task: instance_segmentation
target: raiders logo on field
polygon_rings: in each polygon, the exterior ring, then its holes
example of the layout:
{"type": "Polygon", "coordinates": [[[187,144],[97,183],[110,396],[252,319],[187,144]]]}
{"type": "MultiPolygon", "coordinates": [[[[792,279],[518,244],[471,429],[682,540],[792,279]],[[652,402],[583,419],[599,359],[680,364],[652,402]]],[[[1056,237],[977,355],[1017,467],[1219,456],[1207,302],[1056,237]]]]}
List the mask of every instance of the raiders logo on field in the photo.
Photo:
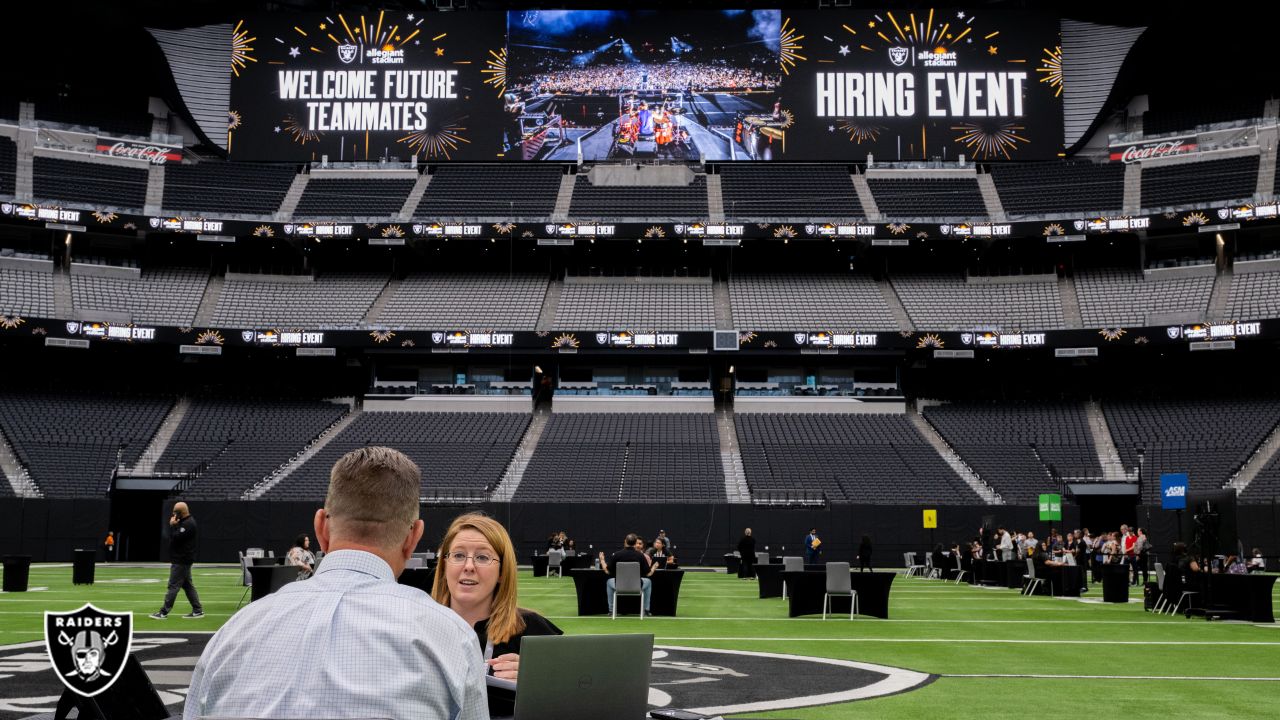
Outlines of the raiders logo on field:
{"type": "Polygon", "coordinates": [[[132,644],[132,612],[114,613],[101,610],[88,603],[75,611],[62,613],[45,611],[45,643],[51,663],[63,684],[72,691],[86,697],[93,697],[105,691],[115,683],[129,655],[132,644]]]}

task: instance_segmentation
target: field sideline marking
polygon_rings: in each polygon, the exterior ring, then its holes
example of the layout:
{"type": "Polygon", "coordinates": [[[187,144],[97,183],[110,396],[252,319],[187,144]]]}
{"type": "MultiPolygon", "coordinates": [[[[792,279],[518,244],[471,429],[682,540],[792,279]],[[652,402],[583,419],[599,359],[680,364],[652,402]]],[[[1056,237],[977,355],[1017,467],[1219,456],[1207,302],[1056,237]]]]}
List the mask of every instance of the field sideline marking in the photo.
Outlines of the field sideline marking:
{"type": "Polygon", "coordinates": [[[1280,677],[1246,677],[1224,676],[1200,677],[1173,676],[1107,675],[1065,675],[1037,674],[953,674],[941,673],[939,677],[954,678],[999,678],[1003,679],[1014,678],[1047,679],[1094,679],[1137,680],[1173,680],[1196,681],[1237,681],[1260,682],[1280,682],[1280,677]]]}

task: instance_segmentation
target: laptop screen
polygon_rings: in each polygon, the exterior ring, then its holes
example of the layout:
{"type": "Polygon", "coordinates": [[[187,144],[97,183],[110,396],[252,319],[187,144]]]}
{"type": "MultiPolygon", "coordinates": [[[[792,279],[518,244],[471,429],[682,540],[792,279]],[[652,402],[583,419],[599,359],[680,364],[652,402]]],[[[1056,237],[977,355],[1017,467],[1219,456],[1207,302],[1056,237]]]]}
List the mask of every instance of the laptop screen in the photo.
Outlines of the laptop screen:
{"type": "Polygon", "coordinates": [[[521,639],[519,678],[516,691],[515,720],[642,720],[647,714],[650,668],[653,644],[653,634],[619,634],[615,635],[531,636],[521,639]]]}

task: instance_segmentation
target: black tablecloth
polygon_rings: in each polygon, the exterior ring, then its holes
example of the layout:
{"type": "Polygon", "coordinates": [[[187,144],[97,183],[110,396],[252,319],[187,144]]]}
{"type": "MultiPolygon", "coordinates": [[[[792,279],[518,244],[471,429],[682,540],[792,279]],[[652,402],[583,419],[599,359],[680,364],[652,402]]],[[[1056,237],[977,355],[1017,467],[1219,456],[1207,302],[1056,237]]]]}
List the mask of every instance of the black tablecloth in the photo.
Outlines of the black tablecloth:
{"type": "MultiPolygon", "coordinates": [[[[300,567],[269,563],[255,564],[248,566],[248,571],[252,581],[251,602],[258,600],[279,589],[285,585],[296,580],[300,567]]],[[[276,558],[262,558],[266,560],[273,560],[276,558]]]]}
{"type": "Polygon", "coordinates": [[[734,575],[739,573],[740,559],[737,555],[731,554],[725,554],[724,557],[727,574],[734,575]]]}
{"type": "MultiPolygon", "coordinates": [[[[564,557],[562,561],[562,576],[571,570],[577,568],[590,568],[594,560],[590,554],[582,553],[572,556],[564,557]]],[[[549,556],[544,554],[536,554],[530,556],[532,567],[533,577],[548,577],[549,556]]]]}
{"type": "MultiPolygon", "coordinates": [[[[572,569],[569,574],[573,577],[577,598],[579,616],[610,614],[606,585],[608,577],[602,569],[572,569]]],[[[652,576],[651,612],[646,614],[666,616],[676,616],[681,582],[684,574],[684,570],[656,570],[652,576]]],[[[641,597],[624,595],[618,598],[618,614],[639,614],[641,597]]]]}
{"type": "MultiPolygon", "coordinates": [[[[1052,566],[1041,564],[1035,566],[1036,577],[1042,580],[1035,594],[1065,597],[1079,597],[1082,583],[1081,570],[1078,566],[1052,566]]],[[[1022,565],[1025,575],[1025,561],[1022,565]]]]}
{"type": "Polygon", "coordinates": [[[1103,601],[1114,603],[1129,603],[1129,585],[1130,569],[1128,565],[1122,564],[1103,564],[1102,569],[1103,601]]]}
{"type": "MultiPolygon", "coordinates": [[[[826,584],[826,568],[822,570],[807,570],[803,572],[785,572],[781,574],[787,585],[790,617],[822,613],[826,584]]],[[[851,588],[858,593],[858,614],[887,619],[889,615],[889,597],[892,581],[896,574],[891,572],[861,572],[850,570],[851,588]]],[[[835,615],[848,614],[850,607],[850,597],[833,597],[830,613],[835,615]]]]}
{"type": "Polygon", "coordinates": [[[759,595],[761,599],[782,597],[782,576],[783,566],[779,564],[770,564],[764,565],[758,564],[754,567],[758,583],[759,595]]]}
{"type": "Polygon", "coordinates": [[[94,584],[95,575],[96,549],[75,549],[73,553],[73,584],[94,584]]]}
{"type": "MultiPolygon", "coordinates": [[[[1233,619],[1262,623],[1275,623],[1272,599],[1273,587],[1277,578],[1273,575],[1200,574],[1199,578],[1202,595],[1195,604],[1208,609],[1211,613],[1228,615],[1233,619]]],[[[1186,589],[1196,589],[1194,584],[1186,589]]]]}
{"type": "Polygon", "coordinates": [[[973,561],[973,583],[1018,589],[1022,587],[1022,578],[1026,573],[1026,562],[1017,560],[1006,561],[981,559],[973,561]]]}

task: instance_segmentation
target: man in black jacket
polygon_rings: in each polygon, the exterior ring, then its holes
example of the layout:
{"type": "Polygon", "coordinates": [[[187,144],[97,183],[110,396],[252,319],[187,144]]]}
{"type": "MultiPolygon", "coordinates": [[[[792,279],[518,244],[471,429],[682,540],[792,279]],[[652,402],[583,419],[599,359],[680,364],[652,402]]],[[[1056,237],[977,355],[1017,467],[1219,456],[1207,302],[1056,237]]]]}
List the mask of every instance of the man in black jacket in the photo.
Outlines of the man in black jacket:
{"type": "Polygon", "coordinates": [[[738,577],[750,579],[756,577],[754,567],[756,559],[756,541],[752,534],[752,528],[745,528],[743,536],[740,538],[737,548],[740,558],[739,570],[738,577]]]}
{"type": "Polygon", "coordinates": [[[650,601],[652,589],[652,583],[650,578],[656,567],[650,558],[635,546],[643,547],[639,537],[634,533],[630,533],[625,537],[623,549],[616,552],[606,561],[603,551],[599,553],[599,558],[602,568],[608,576],[606,587],[608,604],[612,609],[615,592],[616,564],[620,562],[635,562],[639,564],[642,580],[642,596],[644,613],[650,612],[650,601]]]}
{"type": "Polygon", "coordinates": [[[202,606],[192,580],[191,571],[196,556],[198,537],[196,523],[185,502],[179,502],[174,505],[169,522],[169,546],[171,561],[170,577],[163,607],[157,612],[150,615],[152,619],[162,620],[167,618],[173,606],[179,587],[183,590],[192,607],[192,612],[183,616],[185,618],[200,618],[204,616],[202,606]]]}

